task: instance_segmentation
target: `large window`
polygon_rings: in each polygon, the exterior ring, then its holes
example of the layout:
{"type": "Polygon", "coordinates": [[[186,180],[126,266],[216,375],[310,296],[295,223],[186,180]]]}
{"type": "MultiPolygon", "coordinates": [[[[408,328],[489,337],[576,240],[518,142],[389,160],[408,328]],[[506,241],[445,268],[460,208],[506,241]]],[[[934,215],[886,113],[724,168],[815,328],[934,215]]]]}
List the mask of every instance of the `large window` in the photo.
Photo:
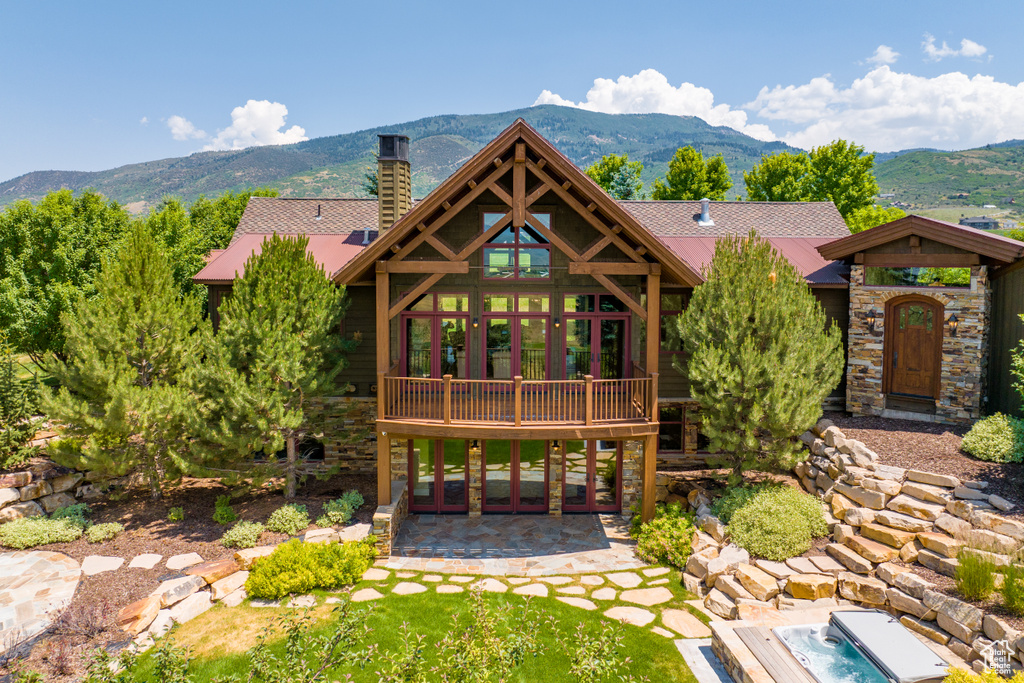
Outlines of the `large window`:
{"type": "Polygon", "coordinates": [[[886,267],[866,267],[865,272],[865,285],[872,286],[923,287],[953,287],[964,288],[970,286],[970,268],[908,268],[886,267]]]}
{"type": "MultiPolygon", "coordinates": [[[[508,227],[502,230],[483,247],[483,278],[488,279],[541,280],[549,279],[551,262],[550,245],[536,229],[528,225],[520,228],[508,227]]],[[[483,231],[489,230],[506,214],[499,213],[483,213],[483,231]]],[[[550,214],[533,214],[545,227],[550,228],[550,214]]]]}
{"type": "Polygon", "coordinates": [[[404,376],[413,377],[442,377],[449,374],[456,378],[467,378],[467,337],[469,298],[466,294],[430,293],[418,299],[402,317],[403,336],[402,341],[404,376]]]}
{"type": "Polygon", "coordinates": [[[678,325],[678,317],[685,308],[689,301],[689,292],[685,293],[670,293],[661,295],[660,344],[660,351],[668,353],[678,353],[682,351],[683,347],[678,325]]]}

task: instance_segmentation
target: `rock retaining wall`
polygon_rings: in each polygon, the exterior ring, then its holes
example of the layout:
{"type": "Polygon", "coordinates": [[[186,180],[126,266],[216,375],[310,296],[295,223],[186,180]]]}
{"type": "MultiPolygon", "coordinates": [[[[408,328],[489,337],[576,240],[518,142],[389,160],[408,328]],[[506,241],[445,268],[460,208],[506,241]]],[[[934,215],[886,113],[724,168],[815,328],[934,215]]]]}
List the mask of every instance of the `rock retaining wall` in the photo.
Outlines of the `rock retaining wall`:
{"type": "Polygon", "coordinates": [[[74,504],[79,499],[92,499],[100,494],[84,474],[50,464],[32,466],[24,471],[0,474],[0,523],[26,517],[41,516],[52,512],[57,509],[74,504]]]}

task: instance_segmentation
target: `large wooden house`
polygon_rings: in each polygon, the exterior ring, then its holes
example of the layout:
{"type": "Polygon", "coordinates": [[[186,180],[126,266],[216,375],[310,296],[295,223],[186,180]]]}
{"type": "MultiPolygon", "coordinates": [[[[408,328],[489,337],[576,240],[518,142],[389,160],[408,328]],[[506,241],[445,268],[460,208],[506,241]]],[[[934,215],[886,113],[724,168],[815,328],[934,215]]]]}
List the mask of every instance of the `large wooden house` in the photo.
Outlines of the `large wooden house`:
{"type": "Polygon", "coordinates": [[[799,269],[828,314],[848,334],[848,375],[828,400],[833,407],[871,414],[913,414],[936,420],[964,420],[980,416],[990,347],[993,268],[1011,273],[1000,303],[1009,322],[1014,292],[1024,287],[1024,270],[1016,269],[1024,244],[963,227],[913,217],[853,237],[831,202],[794,203],[615,201],[524,121],[519,119],[422,200],[412,202],[407,137],[381,136],[378,199],[251,198],[230,247],[216,254],[195,281],[208,285],[211,317],[250,255],[273,233],[309,235],[309,249],[334,281],[347,287],[350,303],[343,330],[362,334],[345,376],[354,391],[322,402],[322,431],[328,459],[350,468],[376,470],[384,516],[405,511],[483,513],[625,511],[642,496],[645,517],[653,514],[657,462],[697,457],[705,444],[685,377],[671,367],[681,347],[673,317],[685,308],[720,235],[756,230],[799,269]],[[971,268],[968,285],[923,288],[911,275],[925,267],[971,268]],[[344,437],[363,424],[377,436],[363,444],[350,444],[344,437]]]}

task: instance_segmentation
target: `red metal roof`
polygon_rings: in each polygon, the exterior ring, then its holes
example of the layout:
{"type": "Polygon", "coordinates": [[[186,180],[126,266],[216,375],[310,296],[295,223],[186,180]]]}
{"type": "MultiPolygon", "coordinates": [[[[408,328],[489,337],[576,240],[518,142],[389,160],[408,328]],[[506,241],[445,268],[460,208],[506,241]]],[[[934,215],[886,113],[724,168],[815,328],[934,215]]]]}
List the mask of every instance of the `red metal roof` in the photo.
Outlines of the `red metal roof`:
{"type": "MultiPolygon", "coordinates": [[[[824,237],[768,237],[766,238],[781,255],[786,258],[811,285],[848,285],[848,280],[844,277],[848,269],[840,262],[827,261],[818,252],[816,247],[832,242],[834,238],[824,237]]],[[[713,257],[717,238],[712,236],[692,237],[678,237],[658,236],[662,241],[694,269],[703,274],[704,268],[709,265],[713,257]]]]}
{"type": "MultiPolygon", "coordinates": [[[[207,284],[228,284],[244,272],[244,266],[251,255],[261,253],[263,243],[271,234],[248,233],[237,235],[233,243],[210,261],[193,279],[196,283],[207,284]]],[[[345,234],[325,235],[309,235],[307,249],[317,263],[324,267],[327,277],[335,273],[364,248],[363,241],[364,235],[362,231],[345,234]]],[[[374,230],[370,235],[371,240],[377,236],[374,230]]]]}

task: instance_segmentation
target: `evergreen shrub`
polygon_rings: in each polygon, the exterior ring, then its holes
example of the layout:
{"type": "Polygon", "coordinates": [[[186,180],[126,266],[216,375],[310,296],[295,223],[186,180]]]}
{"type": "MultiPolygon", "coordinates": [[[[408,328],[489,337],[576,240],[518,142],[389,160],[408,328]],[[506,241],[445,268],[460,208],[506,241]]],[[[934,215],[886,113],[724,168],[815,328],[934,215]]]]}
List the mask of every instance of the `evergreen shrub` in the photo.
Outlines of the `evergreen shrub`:
{"type": "Polygon", "coordinates": [[[728,527],[728,532],[734,542],[756,556],[771,560],[782,561],[801,554],[810,549],[812,539],[827,535],[828,529],[820,502],[816,497],[801,492],[789,486],[770,486],[758,491],[744,504],[733,512],[728,527]]]}
{"type": "Polygon", "coordinates": [[[51,515],[51,519],[60,520],[65,520],[75,525],[84,530],[93,524],[86,518],[92,513],[87,503],[80,503],[55,510],[51,515]]]}
{"type": "Polygon", "coordinates": [[[288,504],[279,508],[272,513],[266,525],[269,531],[288,534],[293,536],[310,525],[310,521],[306,506],[295,504],[288,504]]]}
{"type": "Polygon", "coordinates": [[[227,525],[234,522],[239,518],[230,505],[231,497],[225,494],[218,497],[215,502],[215,511],[213,515],[213,520],[217,523],[223,525],[227,525]]]}
{"type": "Polygon", "coordinates": [[[996,413],[975,423],[962,441],[961,449],[970,455],[982,460],[1004,463],[1024,461],[1024,421],[1001,413],[996,413]]]}
{"type": "Polygon", "coordinates": [[[92,525],[85,532],[87,540],[91,543],[99,543],[111,540],[124,531],[125,529],[123,525],[115,522],[92,525]]]}
{"type": "Polygon", "coordinates": [[[712,504],[712,513],[725,524],[729,523],[735,511],[751,500],[758,494],[766,489],[778,485],[769,483],[763,483],[747,486],[729,487],[725,493],[712,504]]]}
{"type": "Polygon", "coordinates": [[[79,539],[83,533],[83,529],[68,519],[51,519],[43,517],[30,517],[10,521],[0,526],[0,545],[20,550],[55,543],[61,543],[72,542],[79,539]]]}
{"type": "Polygon", "coordinates": [[[692,551],[691,543],[694,529],[690,516],[683,513],[681,504],[677,502],[666,505],[657,506],[654,519],[640,526],[637,536],[636,556],[647,563],[668,564],[682,569],[692,551]]]}
{"type": "Polygon", "coordinates": [[[263,524],[257,522],[241,521],[236,524],[224,534],[221,540],[222,545],[229,548],[250,548],[255,547],[258,543],[259,539],[265,528],[263,524]]]}
{"type": "Polygon", "coordinates": [[[269,555],[256,561],[245,584],[246,593],[253,598],[275,600],[292,593],[307,593],[315,589],[336,589],[357,582],[376,556],[376,551],[372,543],[365,542],[329,543],[304,543],[295,538],[280,545],[269,555]]]}

